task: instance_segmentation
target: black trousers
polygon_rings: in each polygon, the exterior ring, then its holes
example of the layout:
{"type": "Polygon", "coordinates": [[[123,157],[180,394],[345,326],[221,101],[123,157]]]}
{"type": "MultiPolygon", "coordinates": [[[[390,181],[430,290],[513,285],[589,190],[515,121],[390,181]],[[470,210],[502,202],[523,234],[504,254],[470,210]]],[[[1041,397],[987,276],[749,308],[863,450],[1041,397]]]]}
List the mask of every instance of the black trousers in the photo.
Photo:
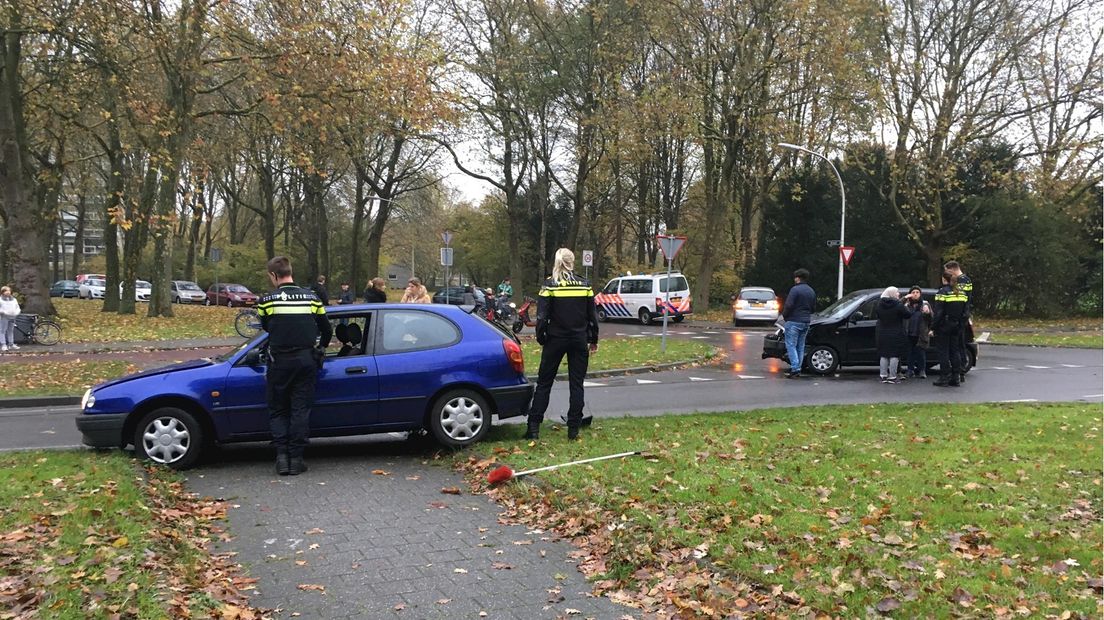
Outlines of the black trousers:
{"type": "Polygon", "coordinates": [[[945,332],[938,332],[934,335],[936,347],[939,355],[940,371],[941,380],[957,383],[963,368],[961,361],[962,357],[961,346],[962,341],[960,336],[961,330],[956,329],[945,332]]]}
{"type": "Polygon", "coordinates": [[[559,367],[565,355],[567,356],[570,394],[567,417],[569,426],[580,426],[584,404],[584,390],[583,385],[589,360],[589,349],[585,336],[577,338],[567,338],[551,337],[543,347],[542,352],[537,384],[529,413],[529,422],[538,424],[542,422],[549,403],[550,392],[559,367]]]}
{"type": "Polygon", "coordinates": [[[968,365],[968,355],[966,345],[966,330],[964,326],[958,330],[957,335],[959,342],[959,373],[965,372],[968,365]]]}
{"type": "Polygon", "coordinates": [[[309,420],[311,407],[314,401],[318,367],[310,350],[286,355],[271,360],[266,373],[266,393],[270,414],[270,426],[274,445],[278,451],[286,450],[292,456],[301,456],[309,440],[309,420]]]}

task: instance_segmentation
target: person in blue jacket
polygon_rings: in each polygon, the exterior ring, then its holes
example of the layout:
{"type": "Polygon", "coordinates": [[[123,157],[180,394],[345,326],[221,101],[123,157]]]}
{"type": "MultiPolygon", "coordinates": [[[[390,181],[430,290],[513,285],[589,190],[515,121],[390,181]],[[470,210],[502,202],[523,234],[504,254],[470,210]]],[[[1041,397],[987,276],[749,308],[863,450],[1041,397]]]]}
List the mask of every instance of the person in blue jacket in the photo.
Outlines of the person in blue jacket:
{"type": "Polygon", "coordinates": [[[801,268],[792,273],[795,285],[789,290],[782,312],[784,320],[784,339],[790,364],[790,369],[786,374],[786,378],[798,378],[803,364],[806,340],[810,326],[811,318],[815,310],[816,297],[814,289],[807,283],[810,274],[808,270],[801,268]]]}

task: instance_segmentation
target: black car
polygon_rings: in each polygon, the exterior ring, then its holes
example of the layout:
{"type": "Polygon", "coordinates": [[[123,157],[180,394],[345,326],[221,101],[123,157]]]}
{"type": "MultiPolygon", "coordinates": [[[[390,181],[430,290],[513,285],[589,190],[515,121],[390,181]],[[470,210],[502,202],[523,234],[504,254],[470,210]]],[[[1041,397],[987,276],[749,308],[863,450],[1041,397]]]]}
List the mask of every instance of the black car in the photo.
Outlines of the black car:
{"type": "Polygon", "coordinates": [[[56,282],[49,288],[49,297],[76,298],[79,296],[79,283],[72,280],[62,280],[56,282]]]}
{"type": "MultiPolygon", "coordinates": [[[[880,360],[876,350],[875,331],[877,321],[873,318],[874,310],[884,289],[866,289],[852,292],[814,315],[806,341],[803,369],[822,375],[833,374],[840,366],[878,366],[880,360]]],[[[763,358],[788,359],[780,317],[778,330],[764,337],[763,358]]],[[[968,370],[976,364],[979,351],[971,323],[967,328],[968,370]]],[[[927,350],[928,368],[938,365],[938,354],[933,345],[927,350]]],[[[922,298],[931,304],[937,289],[922,289],[922,298]]]]}
{"type": "Polygon", "coordinates": [[[432,303],[440,304],[463,305],[463,297],[467,287],[455,286],[449,286],[441,289],[435,292],[432,298],[432,303]]]}

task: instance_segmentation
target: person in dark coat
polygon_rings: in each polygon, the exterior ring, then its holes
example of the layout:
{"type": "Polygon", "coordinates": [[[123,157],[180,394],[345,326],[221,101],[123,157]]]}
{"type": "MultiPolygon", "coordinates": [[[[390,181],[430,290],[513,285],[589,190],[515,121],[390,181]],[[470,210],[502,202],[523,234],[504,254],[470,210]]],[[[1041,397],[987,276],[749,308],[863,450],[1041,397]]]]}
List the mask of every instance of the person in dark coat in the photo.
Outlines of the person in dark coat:
{"type": "Polygon", "coordinates": [[[880,378],[883,383],[898,383],[898,370],[901,353],[908,350],[907,325],[912,313],[901,303],[899,291],[896,287],[890,286],[884,290],[880,300],[874,311],[874,317],[877,321],[876,328],[876,341],[877,351],[880,358],[880,378]]]}
{"type": "Polygon", "coordinates": [[[907,332],[909,343],[909,351],[906,377],[911,378],[926,378],[927,360],[927,348],[930,343],[930,334],[932,315],[930,304],[922,298],[922,290],[920,286],[915,285],[910,288],[909,294],[903,299],[903,303],[912,313],[908,323],[907,332]]]}
{"type": "Polygon", "coordinates": [[[381,278],[377,277],[368,282],[368,286],[364,293],[364,299],[366,303],[387,303],[386,286],[386,282],[381,278]]]}

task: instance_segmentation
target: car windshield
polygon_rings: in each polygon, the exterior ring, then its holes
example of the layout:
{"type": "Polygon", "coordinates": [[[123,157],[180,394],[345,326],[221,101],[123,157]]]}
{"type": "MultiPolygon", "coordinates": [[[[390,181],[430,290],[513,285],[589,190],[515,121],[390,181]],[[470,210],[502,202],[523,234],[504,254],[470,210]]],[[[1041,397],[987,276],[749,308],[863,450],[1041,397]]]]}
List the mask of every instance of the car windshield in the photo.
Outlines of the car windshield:
{"type": "Polygon", "coordinates": [[[769,290],[745,290],[740,292],[739,298],[750,301],[762,302],[774,300],[775,297],[773,291],[769,290]]]}
{"type": "Polygon", "coordinates": [[[151,288],[151,285],[152,286],[150,282],[141,280],[137,280],[135,283],[136,288],[151,288]]]}
{"type": "Polygon", "coordinates": [[[860,291],[856,291],[846,295],[816,314],[826,317],[836,317],[849,316],[859,304],[866,297],[866,293],[860,291]]]}
{"type": "Polygon", "coordinates": [[[241,352],[249,348],[253,345],[254,340],[252,339],[244,342],[240,345],[229,351],[221,355],[211,358],[212,359],[218,362],[224,362],[241,352]]]}
{"type": "Polygon", "coordinates": [[[195,283],[191,282],[182,282],[177,284],[179,290],[199,291],[203,290],[195,283]]]}
{"type": "Polygon", "coordinates": [[[92,286],[103,287],[106,283],[102,280],[94,279],[90,279],[86,280],[87,286],[92,286]]]}
{"type": "Polygon", "coordinates": [[[241,285],[230,285],[225,289],[230,292],[241,293],[249,293],[250,291],[245,287],[241,285]]]}

